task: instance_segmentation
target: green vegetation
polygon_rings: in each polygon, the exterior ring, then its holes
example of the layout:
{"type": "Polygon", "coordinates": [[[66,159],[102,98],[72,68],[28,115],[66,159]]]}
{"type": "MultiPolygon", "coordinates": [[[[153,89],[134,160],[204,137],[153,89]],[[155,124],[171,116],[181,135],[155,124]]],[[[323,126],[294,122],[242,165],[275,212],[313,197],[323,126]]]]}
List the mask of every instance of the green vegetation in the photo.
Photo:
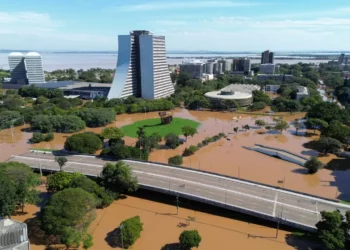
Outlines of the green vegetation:
{"type": "Polygon", "coordinates": [[[94,154],[97,150],[102,149],[103,146],[101,138],[96,134],[91,132],[86,132],[84,133],[76,134],[69,137],[67,139],[64,145],[64,149],[68,151],[71,151],[81,153],[90,154],[94,154]]]}
{"type": "Polygon", "coordinates": [[[179,241],[181,249],[188,250],[189,250],[195,247],[198,248],[200,243],[202,240],[202,239],[197,230],[186,230],[182,232],[179,237],[179,241]]]}
{"type": "Polygon", "coordinates": [[[50,99],[53,98],[59,97],[63,97],[63,91],[59,89],[51,89],[37,88],[33,85],[29,86],[22,87],[18,90],[18,94],[23,97],[31,97],[36,98],[40,96],[43,96],[50,99]]]}
{"type": "Polygon", "coordinates": [[[118,242],[123,242],[123,248],[127,249],[135,243],[138,238],[140,238],[141,234],[143,230],[143,224],[141,221],[139,216],[135,216],[135,217],[130,218],[121,222],[121,223],[119,227],[121,232],[118,236],[118,242]]]}
{"type": "Polygon", "coordinates": [[[199,147],[191,145],[190,147],[185,149],[182,155],[185,157],[193,155],[194,153],[200,149],[199,147]]]}
{"type": "Polygon", "coordinates": [[[33,130],[40,131],[43,133],[55,132],[66,133],[73,133],[81,130],[85,128],[85,122],[78,117],[77,116],[69,115],[65,116],[57,115],[48,116],[50,115],[38,115],[33,118],[30,122],[31,127],[33,130]]]}
{"type": "Polygon", "coordinates": [[[350,211],[347,212],[345,218],[343,216],[339,211],[330,212],[322,211],[321,214],[321,219],[316,225],[318,232],[318,236],[321,241],[327,249],[335,250],[336,249],[343,249],[349,242],[348,231],[350,227],[350,211]]]}
{"type": "Polygon", "coordinates": [[[197,128],[199,125],[199,123],[194,121],[175,117],[173,120],[171,124],[165,125],[162,124],[160,118],[151,119],[139,121],[121,128],[125,135],[131,137],[138,138],[138,136],[137,132],[139,127],[143,127],[145,131],[146,135],[150,135],[154,133],[157,133],[163,137],[170,133],[172,133],[176,135],[180,135],[183,134],[182,129],[183,127],[188,126],[192,128],[197,128]]]}
{"type": "Polygon", "coordinates": [[[103,139],[107,139],[111,140],[111,139],[115,140],[119,140],[123,138],[124,136],[123,130],[122,132],[121,129],[113,127],[107,127],[109,128],[104,128],[101,133],[101,137],[105,138],[103,139]]]}
{"type": "Polygon", "coordinates": [[[265,126],[266,124],[267,123],[263,120],[256,120],[255,123],[255,125],[260,126],[265,126]]]}
{"type": "Polygon", "coordinates": [[[339,151],[342,147],[343,146],[341,142],[335,139],[328,137],[321,137],[315,144],[315,148],[320,152],[326,155],[330,152],[335,153],[339,151]]]}
{"type": "Polygon", "coordinates": [[[114,121],[116,116],[116,113],[113,109],[109,108],[100,108],[98,109],[90,108],[88,109],[83,109],[78,111],[77,114],[86,124],[89,127],[101,127],[106,125],[114,121]]]}
{"type": "Polygon", "coordinates": [[[173,133],[171,133],[165,136],[165,141],[166,141],[165,145],[172,149],[174,149],[178,147],[181,143],[181,141],[179,137],[175,134],[173,133]]]}
{"type": "Polygon", "coordinates": [[[168,160],[168,164],[171,165],[179,166],[180,165],[183,163],[183,157],[181,155],[177,155],[173,157],[170,157],[168,160]]]}
{"type": "Polygon", "coordinates": [[[95,217],[95,213],[96,201],[93,195],[80,188],[68,188],[54,194],[49,200],[45,207],[42,210],[40,218],[41,220],[41,229],[48,235],[52,235],[59,236],[61,243],[65,244],[68,247],[79,247],[79,246],[88,227],[95,217]]]}
{"type": "Polygon", "coordinates": [[[54,135],[53,133],[49,133],[46,135],[43,134],[38,132],[34,132],[36,133],[33,133],[32,138],[31,138],[28,140],[32,143],[39,143],[43,141],[48,141],[46,142],[54,140],[54,135]]]}
{"type": "Polygon", "coordinates": [[[59,157],[55,157],[55,162],[57,162],[59,166],[61,172],[62,172],[64,165],[67,163],[68,159],[66,157],[62,156],[57,156],[59,157]]]}
{"type": "Polygon", "coordinates": [[[185,126],[182,128],[182,132],[185,137],[186,137],[186,142],[188,137],[189,136],[193,137],[197,132],[197,129],[194,127],[189,126],[185,126]]]}
{"type": "Polygon", "coordinates": [[[66,188],[68,188],[73,179],[74,179],[80,176],[82,174],[78,173],[71,173],[61,172],[57,172],[57,173],[50,175],[47,178],[47,191],[50,192],[56,192],[61,191],[66,188]]]}
{"type": "Polygon", "coordinates": [[[100,181],[101,185],[107,189],[119,194],[122,193],[128,193],[135,192],[138,188],[138,183],[137,178],[132,176],[131,168],[126,164],[120,161],[115,164],[109,163],[105,165],[102,172],[100,177],[100,181]]]}
{"type": "Polygon", "coordinates": [[[320,119],[314,118],[309,118],[305,123],[306,127],[309,129],[314,129],[314,135],[316,131],[316,129],[317,129],[321,131],[328,127],[330,125],[327,122],[320,119]]]}
{"type": "Polygon", "coordinates": [[[283,130],[285,130],[289,128],[289,125],[287,121],[281,120],[279,121],[277,121],[275,127],[273,127],[277,130],[281,131],[282,134],[283,130]]]}
{"type": "Polygon", "coordinates": [[[306,162],[304,166],[304,167],[308,169],[308,173],[311,174],[315,174],[313,173],[319,172],[317,171],[323,167],[323,164],[316,158],[318,157],[311,157],[311,159],[307,161],[306,162]]]}
{"type": "Polygon", "coordinates": [[[0,163],[0,183],[1,189],[4,188],[0,192],[0,216],[11,216],[15,209],[18,204],[21,209],[23,214],[25,204],[36,204],[40,201],[39,196],[40,192],[35,189],[41,182],[39,176],[33,172],[31,168],[25,164],[16,162],[10,162],[6,163],[0,163]]]}

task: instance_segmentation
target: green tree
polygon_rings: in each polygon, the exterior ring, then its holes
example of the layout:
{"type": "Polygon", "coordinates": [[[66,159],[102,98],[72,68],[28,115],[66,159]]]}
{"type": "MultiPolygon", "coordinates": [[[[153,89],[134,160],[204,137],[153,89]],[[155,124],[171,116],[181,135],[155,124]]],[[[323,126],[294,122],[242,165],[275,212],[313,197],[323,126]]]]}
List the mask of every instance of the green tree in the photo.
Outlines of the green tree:
{"type": "Polygon", "coordinates": [[[323,136],[330,137],[336,139],[345,144],[347,143],[350,137],[350,128],[342,124],[341,122],[337,121],[332,121],[328,127],[322,131],[321,135],[323,136]]]}
{"type": "Polygon", "coordinates": [[[76,229],[72,227],[64,227],[62,232],[60,235],[60,242],[68,247],[67,248],[67,249],[71,247],[78,248],[82,239],[82,233],[76,229]]]}
{"type": "Polygon", "coordinates": [[[282,134],[282,131],[288,129],[289,127],[289,126],[288,122],[284,121],[285,120],[281,120],[277,122],[274,128],[277,130],[281,131],[282,134]]]}
{"type": "Polygon", "coordinates": [[[89,193],[80,188],[67,188],[62,191],[55,193],[50,199],[47,204],[42,210],[40,220],[41,218],[41,227],[43,231],[47,234],[52,234],[57,236],[64,235],[66,228],[72,228],[79,231],[79,232],[83,232],[89,225],[95,217],[95,200],[92,194],[89,193]]]}
{"type": "Polygon", "coordinates": [[[175,134],[171,133],[165,136],[165,141],[166,141],[165,145],[173,149],[177,148],[180,144],[180,138],[175,134]]]}
{"type": "Polygon", "coordinates": [[[33,170],[27,165],[22,163],[16,162],[10,162],[6,163],[0,163],[0,168],[3,168],[4,173],[0,171],[0,174],[3,174],[14,183],[14,185],[16,192],[16,199],[22,210],[23,213],[25,204],[36,204],[40,201],[39,196],[39,191],[35,188],[42,183],[41,182],[39,176],[33,172],[33,170]]]}
{"type": "Polygon", "coordinates": [[[124,137],[124,133],[121,129],[114,127],[110,127],[108,128],[104,128],[101,133],[101,136],[106,139],[113,139],[117,140],[122,138],[124,137]]]}
{"type": "Polygon", "coordinates": [[[185,126],[182,128],[182,132],[185,137],[186,137],[186,142],[188,137],[189,136],[193,137],[197,132],[197,129],[190,126],[185,126]]]}
{"type": "Polygon", "coordinates": [[[318,232],[318,236],[321,240],[322,242],[327,248],[332,250],[337,249],[343,249],[345,246],[346,239],[346,235],[344,229],[343,219],[344,219],[340,212],[338,211],[331,212],[321,211],[321,219],[316,225],[318,232]]]}
{"type": "Polygon", "coordinates": [[[34,132],[32,136],[33,137],[28,140],[32,143],[39,143],[43,141],[44,141],[45,137],[45,135],[42,135],[44,134],[38,132],[34,132]]]}
{"type": "Polygon", "coordinates": [[[70,151],[81,153],[90,154],[94,154],[95,152],[103,147],[101,138],[97,135],[94,133],[90,132],[86,132],[84,133],[76,134],[69,137],[67,139],[64,145],[64,149],[70,151]]]}
{"type": "Polygon", "coordinates": [[[253,96],[253,101],[254,103],[258,103],[262,102],[266,105],[270,105],[271,104],[271,100],[269,96],[264,93],[263,91],[256,90],[252,92],[253,96]]]}
{"type": "Polygon", "coordinates": [[[47,178],[47,190],[50,192],[54,192],[61,191],[66,188],[68,188],[73,179],[77,178],[77,177],[81,176],[81,174],[76,172],[75,173],[57,172],[57,173],[49,175],[47,178]]]}
{"type": "Polygon", "coordinates": [[[323,165],[317,158],[318,157],[312,157],[312,158],[305,162],[305,163],[304,167],[308,169],[308,173],[310,174],[314,174],[315,173],[320,169],[324,166],[323,165]]]}
{"type": "Polygon", "coordinates": [[[137,134],[139,139],[146,136],[146,132],[144,127],[142,126],[143,127],[139,127],[137,131],[137,134]]]}
{"type": "Polygon", "coordinates": [[[83,235],[83,248],[86,250],[92,247],[93,245],[93,238],[91,234],[87,234],[83,235]]]}
{"type": "Polygon", "coordinates": [[[252,104],[250,108],[252,111],[256,111],[261,110],[265,108],[267,106],[265,102],[256,102],[252,104]]]}
{"type": "Polygon", "coordinates": [[[119,235],[118,236],[119,242],[123,242],[124,247],[127,249],[135,243],[138,238],[140,238],[141,234],[143,230],[143,224],[141,221],[139,216],[134,216],[136,217],[133,217],[123,221],[120,225],[120,229],[121,231],[119,235]]]}
{"type": "Polygon", "coordinates": [[[183,162],[183,157],[180,155],[175,155],[177,156],[171,157],[168,159],[168,164],[173,165],[178,165],[178,166],[182,164],[183,162]]]}
{"type": "Polygon", "coordinates": [[[76,113],[86,124],[89,127],[101,127],[106,125],[114,121],[116,116],[116,114],[114,110],[110,108],[101,108],[97,109],[91,108],[83,109],[76,113]]]}
{"type": "Polygon", "coordinates": [[[316,129],[321,130],[321,131],[327,128],[330,125],[325,121],[320,119],[314,118],[309,118],[305,123],[306,127],[310,129],[314,129],[314,134],[316,133],[316,129]]]}
{"type": "Polygon", "coordinates": [[[57,162],[59,166],[61,173],[63,170],[63,168],[66,163],[67,163],[68,159],[66,157],[62,156],[57,156],[59,157],[55,157],[55,162],[57,162]]]}
{"type": "Polygon", "coordinates": [[[185,250],[189,250],[194,247],[198,248],[200,243],[202,239],[197,230],[184,230],[179,237],[179,240],[181,248],[185,250]]]}
{"type": "Polygon", "coordinates": [[[296,135],[298,135],[298,130],[302,128],[303,128],[303,127],[300,121],[298,120],[300,119],[295,119],[294,124],[294,126],[296,130],[296,135]]]}
{"type": "Polygon", "coordinates": [[[16,189],[14,183],[9,179],[0,171],[0,217],[7,217],[5,216],[11,217],[11,216],[15,210],[17,201],[16,193],[16,189]]]}
{"type": "Polygon", "coordinates": [[[132,175],[132,170],[128,165],[123,162],[119,161],[117,164],[107,163],[103,169],[100,177],[101,183],[106,189],[113,191],[117,193],[128,193],[135,192],[138,188],[138,183],[137,178],[132,175]]]}
{"type": "Polygon", "coordinates": [[[263,120],[256,120],[255,123],[255,125],[260,126],[265,126],[266,124],[267,123],[263,120]]]}
{"type": "Polygon", "coordinates": [[[315,148],[320,152],[324,153],[326,155],[330,152],[335,152],[339,151],[342,147],[342,143],[339,141],[335,139],[328,137],[321,137],[315,144],[315,148]]]}

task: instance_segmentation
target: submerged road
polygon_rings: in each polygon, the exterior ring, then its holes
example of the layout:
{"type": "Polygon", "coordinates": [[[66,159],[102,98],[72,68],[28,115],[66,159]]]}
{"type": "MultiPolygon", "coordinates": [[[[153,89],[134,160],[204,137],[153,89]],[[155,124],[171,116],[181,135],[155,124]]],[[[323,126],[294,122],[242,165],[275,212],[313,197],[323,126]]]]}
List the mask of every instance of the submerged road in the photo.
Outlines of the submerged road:
{"type": "MultiPolygon", "coordinates": [[[[159,164],[125,160],[124,162],[128,164],[132,169],[133,173],[137,178],[141,187],[147,189],[154,190],[159,192],[168,193],[237,211],[274,221],[304,229],[311,230],[315,229],[315,225],[320,219],[320,210],[333,211],[338,209],[343,213],[350,209],[350,206],[306,195],[296,193],[249,182],[198,171],[191,169],[178,168],[159,164]]],[[[107,161],[91,156],[69,155],[65,157],[69,160],[63,170],[67,172],[80,172],[86,175],[93,176],[98,176],[102,170],[107,161]]],[[[55,156],[49,153],[32,153],[34,152],[11,157],[8,161],[15,161],[27,164],[33,168],[45,171],[59,171],[58,165],[54,160],[55,156]]]]}

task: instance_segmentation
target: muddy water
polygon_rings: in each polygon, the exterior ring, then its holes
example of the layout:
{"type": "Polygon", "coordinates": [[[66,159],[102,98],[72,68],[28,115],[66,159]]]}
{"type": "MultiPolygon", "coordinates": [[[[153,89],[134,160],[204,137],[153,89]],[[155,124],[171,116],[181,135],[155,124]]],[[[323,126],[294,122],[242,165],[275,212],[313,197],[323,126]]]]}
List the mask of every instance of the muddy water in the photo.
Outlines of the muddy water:
{"type": "MultiPolygon", "coordinates": [[[[153,249],[157,250],[168,244],[177,243],[180,233],[184,230],[198,230],[202,238],[202,241],[198,249],[205,250],[218,249],[227,250],[232,249],[232,243],[236,249],[255,249],[270,250],[293,249],[304,246],[309,243],[290,240],[290,233],[280,229],[278,238],[275,238],[276,234],[276,229],[254,224],[182,208],[178,209],[180,214],[176,215],[176,207],[133,197],[129,197],[126,199],[114,202],[111,206],[105,209],[97,211],[97,217],[88,230],[93,236],[94,247],[90,248],[95,250],[106,249],[121,249],[111,247],[106,240],[107,234],[114,231],[123,220],[137,215],[140,216],[144,229],[141,234],[141,238],[137,240],[132,249],[137,250],[153,249]],[[195,222],[187,223],[188,216],[195,217],[195,222]]],[[[27,221],[34,217],[40,209],[35,206],[29,205],[24,208],[27,214],[13,217],[14,220],[23,221],[27,221]]],[[[30,236],[32,250],[45,250],[44,236],[38,233],[30,236]]]]}
{"type": "MultiPolygon", "coordinates": [[[[173,116],[195,120],[201,123],[196,134],[193,138],[189,137],[186,143],[174,150],[158,150],[151,153],[149,160],[157,162],[167,163],[169,157],[181,154],[186,147],[197,144],[207,137],[210,137],[222,132],[228,135],[228,139],[223,139],[218,142],[209,145],[201,149],[192,156],[184,158],[183,166],[219,173],[276,186],[279,180],[285,179],[284,187],[286,188],[334,199],[337,195],[350,196],[350,187],[347,181],[350,177],[350,171],[343,172],[323,170],[314,175],[305,175],[305,170],[297,165],[280,160],[252,151],[243,148],[242,146],[252,146],[256,143],[285,149],[289,151],[307,156],[318,155],[315,151],[307,149],[302,146],[305,142],[318,139],[318,135],[311,137],[295,136],[295,130],[292,126],[288,130],[281,133],[270,132],[255,126],[255,119],[261,119],[269,124],[273,123],[273,117],[265,116],[250,116],[246,114],[200,111],[190,111],[183,109],[176,109],[173,116]],[[249,124],[253,129],[245,131],[242,126],[249,124]],[[233,130],[236,126],[240,131],[236,134],[233,130]]],[[[4,130],[0,132],[0,160],[5,160],[13,154],[25,153],[30,148],[62,149],[66,138],[72,134],[55,134],[55,140],[51,142],[44,142],[33,145],[26,143],[32,134],[20,131],[23,127],[14,128],[14,137],[12,138],[10,130],[4,130]]],[[[139,120],[159,117],[157,111],[144,114],[125,114],[117,116],[117,121],[107,126],[111,127],[121,127],[139,120]]],[[[305,117],[304,113],[293,114],[287,113],[279,113],[286,120],[291,121],[305,117]]],[[[136,139],[125,137],[126,145],[135,145],[136,139]]],[[[86,128],[85,131],[100,133],[103,128],[86,128]]],[[[334,156],[320,158],[325,163],[331,161],[334,156]]]]}

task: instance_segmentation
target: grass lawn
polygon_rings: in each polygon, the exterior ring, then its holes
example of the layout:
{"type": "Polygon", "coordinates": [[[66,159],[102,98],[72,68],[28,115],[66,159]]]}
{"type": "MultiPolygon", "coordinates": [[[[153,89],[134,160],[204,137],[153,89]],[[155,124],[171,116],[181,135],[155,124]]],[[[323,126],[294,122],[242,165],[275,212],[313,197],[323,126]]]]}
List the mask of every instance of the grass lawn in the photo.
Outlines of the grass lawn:
{"type": "Polygon", "coordinates": [[[350,205],[350,202],[348,201],[346,201],[340,200],[340,203],[348,205],[350,205]]]}
{"type": "Polygon", "coordinates": [[[156,119],[151,119],[139,121],[121,128],[125,135],[130,137],[137,138],[137,132],[138,128],[143,126],[145,127],[146,135],[150,135],[155,132],[159,133],[162,137],[163,137],[170,133],[173,133],[177,135],[182,135],[182,127],[187,126],[193,127],[196,128],[201,124],[198,122],[186,119],[178,118],[173,118],[173,120],[171,124],[165,125],[161,124],[161,119],[159,118],[154,118],[156,119]]]}

